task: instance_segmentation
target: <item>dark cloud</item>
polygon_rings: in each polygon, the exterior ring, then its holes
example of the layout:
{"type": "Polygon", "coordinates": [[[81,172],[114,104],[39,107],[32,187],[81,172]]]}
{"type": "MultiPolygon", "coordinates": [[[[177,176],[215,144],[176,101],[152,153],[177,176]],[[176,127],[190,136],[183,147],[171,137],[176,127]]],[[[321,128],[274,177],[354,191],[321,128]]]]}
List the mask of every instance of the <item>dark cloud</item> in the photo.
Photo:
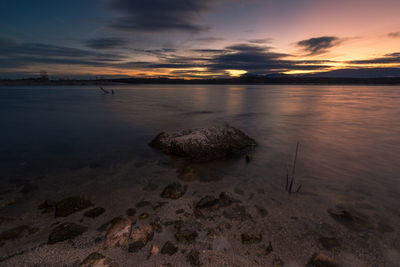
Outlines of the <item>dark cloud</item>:
{"type": "Polygon", "coordinates": [[[209,10],[213,5],[214,1],[210,0],[132,0],[109,0],[108,3],[111,8],[121,13],[121,16],[113,20],[110,25],[115,29],[136,31],[153,32],[158,32],[172,30],[195,32],[206,30],[208,26],[197,23],[203,12],[209,10]]]}
{"type": "Polygon", "coordinates": [[[400,64],[400,52],[395,53],[387,54],[386,55],[382,57],[372,58],[374,59],[363,60],[351,61],[348,63],[355,64],[388,64],[392,63],[396,64],[396,63],[400,64]]]}
{"type": "Polygon", "coordinates": [[[396,38],[400,38],[400,32],[392,32],[388,34],[389,37],[396,38]]]}
{"type": "Polygon", "coordinates": [[[269,43],[273,40],[270,38],[263,38],[261,39],[252,39],[248,40],[249,43],[258,44],[264,44],[269,43]]]}
{"type": "Polygon", "coordinates": [[[214,37],[201,37],[199,38],[195,38],[194,41],[199,42],[209,43],[221,41],[225,40],[224,38],[214,37]]]}
{"type": "Polygon", "coordinates": [[[125,39],[119,38],[100,38],[96,39],[91,39],[86,41],[86,46],[93,49],[103,50],[112,49],[118,48],[126,46],[129,42],[125,39]]]}
{"type": "Polygon", "coordinates": [[[331,36],[324,36],[322,37],[312,38],[304,40],[298,42],[297,45],[301,47],[307,52],[311,55],[321,54],[324,53],[328,52],[329,49],[340,44],[341,43],[341,39],[337,37],[331,36]]]}

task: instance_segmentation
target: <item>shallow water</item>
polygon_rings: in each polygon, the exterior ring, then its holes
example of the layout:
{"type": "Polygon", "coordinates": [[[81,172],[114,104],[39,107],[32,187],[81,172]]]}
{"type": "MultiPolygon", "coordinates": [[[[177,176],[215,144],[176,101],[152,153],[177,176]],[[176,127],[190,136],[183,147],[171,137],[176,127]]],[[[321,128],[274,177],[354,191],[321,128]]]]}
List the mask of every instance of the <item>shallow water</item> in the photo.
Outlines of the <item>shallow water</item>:
{"type": "MultiPolygon", "coordinates": [[[[238,197],[264,205],[270,212],[269,220],[265,221],[264,230],[271,231],[270,238],[282,243],[282,253],[291,253],[293,247],[298,248],[291,234],[305,235],[298,242],[314,245],[303,231],[318,231],[312,235],[317,236],[339,226],[326,211],[338,204],[344,204],[366,214],[375,226],[374,235],[366,236],[356,234],[352,235],[337,229],[331,232],[341,236],[347,242],[345,248],[353,253],[361,248],[360,257],[368,261],[387,262],[393,253],[399,258],[400,194],[400,86],[248,85],[126,85],[108,87],[115,89],[116,95],[104,95],[96,86],[70,87],[0,87],[0,179],[1,191],[9,192],[10,185],[17,191],[29,180],[40,185],[33,195],[27,194],[18,209],[8,211],[20,215],[21,211],[34,214],[37,204],[49,197],[59,199],[80,192],[103,204],[116,217],[121,211],[116,208],[138,200],[144,193],[135,193],[136,199],[131,197],[136,185],[144,185],[148,180],[161,184],[175,180],[177,175],[166,163],[166,157],[148,147],[148,143],[158,132],[224,123],[228,123],[243,130],[260,144],[252,153],[252,160],[249,165],[242,159],[193,166],[200,181],[215,181],[215,184],[201,183],[189,184],[188,202],[201,197],[211,191],[217,194],[222,191],[234,192],[238,197]],[[284,189],[287,165],[291,169],[296,143],[300,143],[296,172],[295,188],[302,184],[300,194],[289,201],[284,189]],[[267,227],[289,225],[293,233],[279,235],[267,227]],[[380,252],[374,257],[375,246],[380,246],[380,252]],[[124,162],[136,162],[133,167],[124,162]],[[50,173],[50,177],[37,179],[50,173]]],[[[309,257],[303,252],[293,252],[294,257],[309,257]]],[[[155,202],[159,194],[154,194],[155,202]]]]}

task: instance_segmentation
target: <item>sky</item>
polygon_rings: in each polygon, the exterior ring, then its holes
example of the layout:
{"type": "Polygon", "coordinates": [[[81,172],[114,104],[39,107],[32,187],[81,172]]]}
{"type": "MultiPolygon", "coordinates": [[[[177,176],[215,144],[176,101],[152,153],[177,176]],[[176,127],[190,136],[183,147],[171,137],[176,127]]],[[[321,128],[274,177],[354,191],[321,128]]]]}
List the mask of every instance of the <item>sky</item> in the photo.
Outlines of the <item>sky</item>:
{"type": "Polygon", "coordinates": [[[236,77],[243,75],[274,75],[279,74],[302,75],[343,75],[386,76],[400,76],[400,0],[175,0],[26,0],[0,0],[0,78],[13,78],[34,77],[44,70],[53,78],[163,77],[192,79],[203,78],[236,77]]]}

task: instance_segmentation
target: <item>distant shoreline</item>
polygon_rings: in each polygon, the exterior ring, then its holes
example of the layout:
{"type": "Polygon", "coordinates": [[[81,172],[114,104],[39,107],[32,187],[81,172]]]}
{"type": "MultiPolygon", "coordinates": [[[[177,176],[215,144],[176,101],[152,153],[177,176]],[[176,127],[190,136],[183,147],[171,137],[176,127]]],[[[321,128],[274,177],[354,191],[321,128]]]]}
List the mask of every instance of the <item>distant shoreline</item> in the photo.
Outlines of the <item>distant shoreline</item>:
{"type": "Polygon", "coordinates": [[[86,80],[56,80],[36,79],[0,80],[0,86],[37,86],[50,85],[54,86],[61,85],[104,85],[127,84],[271,84],[294,85],[298,84],[309,85],[400,85],[400,77],[370,78],[337,78],[315,77],[239,77],[241,78],[211,79],[194,79],[190,80],[180,79],[156,78],[132,78],[110,79],[86,80]]]}

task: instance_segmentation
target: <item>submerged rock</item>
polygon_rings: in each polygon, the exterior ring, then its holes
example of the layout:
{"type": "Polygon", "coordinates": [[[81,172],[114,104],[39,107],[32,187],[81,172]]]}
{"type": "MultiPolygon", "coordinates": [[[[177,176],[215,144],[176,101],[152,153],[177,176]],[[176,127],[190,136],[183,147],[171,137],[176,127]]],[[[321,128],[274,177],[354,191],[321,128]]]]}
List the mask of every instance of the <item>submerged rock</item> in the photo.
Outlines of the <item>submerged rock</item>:
{"type": "Polygon", "coordinates": [[[66,217],[73,213],[83,210],[93,205],[94,204],[90,201],[84,198],[77,196],[73,196],[75,197],[70,197],[62,200],[60,201],[56,204],[55,217],[66,217]]]}
{"type": "Polygon", "coordinates": [[[92,253],[86,258],[83,261],[80,265],[80,266],[85,267],[118,267],[119,265],[113,260],[99,253],[95,252],[93,253],[92,253]]]}
{"type": "Polygon", "coordinates": [[[17,239],[27,235],[30,235],[35,233],[40,229],[33,227],[33,228],[26,225],[20,225],[22,226],[15,227],[4,231],[0,233],[0,242],[17,239]]]}
{"type": "Polygon", "coordinates": [[[334,208],[328,209],[328,213],[337,221],[345,226],[351,230],[356,231],[365,231],[374,227],[372,225],[368,220],[368,216],[361,213],[351,208],[345,207],[341,205],[338,205],[334,208]]]}
{"type": "Polygon", "coordinates": [[[118,218],[113,222],[106,235],[105,238],[106,239],[103,246],[104,249],[110,248],[112,247],[123,246],[127,245],[129,242],[132,225],[135,221],[134,219],[130,218],[118,218]]]}
{"type": "Polygon", "coordinates": [[[189,230],[185,229],[187,230],[180,230],[175,234],[175,238],[176,238],[178,242],[183,242],[187,244],[195,243],[194,242],[199,234],[195,231],[193,230],[189,230]]]}
{"type": "Polygon", "coordinates": [[[318,253],[315,253],[308,262],[306,266],[309,267],[338,267],[338,266],[333,260],[326,256],[318,253]]]}
{"type": "Polygon", "coordinates": [[[95,218],[99,216],[105,212],[105,209],[102,207],[98,207],[94,208],[84,213],[84,216],[91,218],[95,218]]]}
{"type": "Polygon", "coordinates": [[[183,186],[179,183],[171,183],[173,184],[169,184],[163,191],[161,195],[161,197],[165,198],[174,199],[174,200],[179,198],[183,196],[185,193],[187,189],[187,186],[183,186]]]}
{"type": "Polygon", "coordinates": [[[171,256],[177,252],[178,251],[178,247],[174,245],[171,241],[167,241],[163,246],[161,250],[161,254],[169,254],[167,255],[171,256]]]}
{"type": "Polygon", "coordinates": [[[53,229],[48,239],[48,244],[52,244],[63,241],[72,239],[80,235],[88,230],[88,228],[84,226],[78,225],[74,223],[70,223],[66,222],[67,223],[62,223],[62,224],[53,229]]]}
{"type": "Polygon", "coordinates": [[[262,235],[260,234],[246,233],[242,233],[241,236],[241,240],[242,244],[253,244],[260,243],[262,240],[262,235]]]}
{"type": "Polygon", "coordinates": [[[256,142],[251,138],[241,131],[228,125],[223,126],[215,126],[207,128],[200,128],[167,133],[165,132],[159,134],[151,141],[150,145],[155,148],[164,152],[164,153],[176,156],[188,158],[193,162],[205,162],[218,159],[222,159],[241,154],[245,150],[256,146],[256,142]]]}
{"type": "Polygon", "coordinates": [[[187,263],[188,261],[191,265],[192,266],[201,266],[200,258],[200,254],[199,251],[195,250],[191,250],[186,257],[187,263]]]}

